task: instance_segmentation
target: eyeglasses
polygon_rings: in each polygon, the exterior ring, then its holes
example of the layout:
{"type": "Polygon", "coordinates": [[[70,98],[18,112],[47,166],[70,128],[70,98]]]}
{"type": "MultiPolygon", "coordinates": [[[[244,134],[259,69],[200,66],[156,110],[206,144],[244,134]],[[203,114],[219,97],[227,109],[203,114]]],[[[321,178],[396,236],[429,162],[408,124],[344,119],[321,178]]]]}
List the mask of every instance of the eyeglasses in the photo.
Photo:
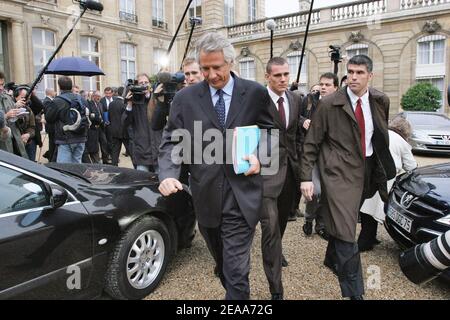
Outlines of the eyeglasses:
{"type": "Polygon", "coordinates": [[[140,85],[147,85],[151,82],[145,81],[137,83],[140,85]]]}

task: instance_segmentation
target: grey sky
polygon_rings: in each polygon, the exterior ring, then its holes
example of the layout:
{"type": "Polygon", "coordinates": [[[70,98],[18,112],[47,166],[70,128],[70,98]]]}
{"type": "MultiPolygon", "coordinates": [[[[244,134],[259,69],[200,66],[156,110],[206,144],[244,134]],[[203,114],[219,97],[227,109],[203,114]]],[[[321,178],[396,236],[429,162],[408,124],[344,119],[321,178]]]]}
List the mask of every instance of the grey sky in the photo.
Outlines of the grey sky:
{"type": "MultiPolygon", "coordinates": [[[[292,13],[299,10],[299,0],[265,0],[266,4],[266,16],[269,17],[277,16],[292,13]]],[[[318,8],[351,2],[354,2],[351,0],[315,0],[314,4],[314,8],[318,8]]]]}

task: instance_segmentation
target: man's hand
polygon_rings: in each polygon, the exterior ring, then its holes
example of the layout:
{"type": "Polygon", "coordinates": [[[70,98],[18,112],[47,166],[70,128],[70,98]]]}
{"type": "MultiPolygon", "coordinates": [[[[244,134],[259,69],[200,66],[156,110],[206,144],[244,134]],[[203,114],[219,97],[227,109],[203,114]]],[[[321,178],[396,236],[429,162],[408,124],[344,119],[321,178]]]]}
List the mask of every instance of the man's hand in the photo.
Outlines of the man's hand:
{"type": "Polygon", "coordinates": [[[261,173],[260,172],[260,167],[261,169],[260,163],[257,157],[253,154],[243,157],[243,160],[249,161],[251,166],[250,166],[249,170],[245,173],[245,176],[253,175],[261,173]]]}
{"type": "Polygon", "coordinates": [[[28,133],[24,133],[26,134],[22,134],[21,137],[24,144],[28,144],[27,143],[30,137],[30,134],[28,133]]]}
{"type": "Polygon", "coordinates": [[[175,193],[179,190],[183,190],[183,186],[182,186],[181,182],[176,179],[172,178],[166,178],[161,182],[159,186],[159,190],[163,196],[168,196],[175,193]]]}
{"type": "Polygon", "coordinates": [[[307,181],[309,182],[301,182],[301,186],[300,188],[303,195],[307,201],[312,201],[313,196],[314,188],[313,182],[307,181]]]}
{"type": "Polygon", "coordinates": [[[310,119],[306,119],[303,124],[303,128],[307,130],[309,129],[311,121],[310,119]]]}
{"type": "Polygon", "coordinates": [[[15,108],[21,108],[25,107],[26,103],[24,98],[21,99],[15,103],[15,108]]]}
{"type": "Polygon", "coordinates": [[[130,108],[132,108],[132,100],[131,100],[133,95],[131,91],[129,91],[126,96],[125,98],[127,102],[127,106],[130,108]]]}
{"type": "Polygon", "coordinates": [[[12,118],[17,117],[17,116],[20,111],[19,109],[10,109],[5,115],[6,120],[8,120],[12,118]]]}

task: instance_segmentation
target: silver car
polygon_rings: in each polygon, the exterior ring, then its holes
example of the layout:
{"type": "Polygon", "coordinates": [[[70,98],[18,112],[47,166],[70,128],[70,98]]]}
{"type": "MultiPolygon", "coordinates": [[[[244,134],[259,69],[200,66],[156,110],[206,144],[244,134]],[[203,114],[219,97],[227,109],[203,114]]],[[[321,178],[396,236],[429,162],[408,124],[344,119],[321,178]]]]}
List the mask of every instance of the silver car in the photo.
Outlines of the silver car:
{"type": "Polygon", "coordinates": [[[435,153],[445,154],[450,155],[450,119],[444,114],[433,112],[402,112],[397,115],[405,118],[411,123],[412,129],[412,135],[409,143],[412,145],[413,151],[435,153]]]}

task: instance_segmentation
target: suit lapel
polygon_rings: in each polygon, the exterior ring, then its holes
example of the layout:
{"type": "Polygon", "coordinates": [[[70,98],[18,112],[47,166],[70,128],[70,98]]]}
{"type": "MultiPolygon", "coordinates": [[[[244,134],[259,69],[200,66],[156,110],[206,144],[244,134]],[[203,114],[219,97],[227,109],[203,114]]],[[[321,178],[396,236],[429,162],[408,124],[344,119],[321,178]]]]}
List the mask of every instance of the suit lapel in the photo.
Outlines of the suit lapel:
{"type": "Polygon", "coordinates": [[[234,85],[231,102],[226,121],[225,126],[225,128],[230,128],[232,124],[235,119],[243,109],[246,90],[245,88],[238,77],[234,76],[234,85]]]}
{"type": "Polygon", "coordinates": [[[219,123],[217,115],[214,108],[208,84],[205,80],[203,83],[203,87],[199,94],[200,99],[199,100],[201,107],[210,120],[217,128],[221,129],[221,125],[219,123]]]}
{"type": "Polygon", "coordinates": [[[289,123],[287,127],[288,128],[293,124],[296,117],[296,110],[299,109],[294,107],[295,101],[294,97],[290,92],[286,91],[286,95],[288,99],[289,107],[289,123]]]}
{"type": "Polygon", "coordinates": [[[281,128],[282,129],[283,127],[281,123],[281,119],[279,115],[278,109],[277,109],[275,104],[271,98],[270,99],[270,105],[269,110],[272,115],[272,117],[275,123],[277,128],[281,128]]]}
{"type": "Polygon", "coordinates": [[[352,105],[346,91],[348,87],[344,87],[336,93],[336,97],[333,103],[333,105],[337,106],[341,106],[344,108],[343,109],[354,122],[357,123],[356,117],[355,117],[352,105]]]}

